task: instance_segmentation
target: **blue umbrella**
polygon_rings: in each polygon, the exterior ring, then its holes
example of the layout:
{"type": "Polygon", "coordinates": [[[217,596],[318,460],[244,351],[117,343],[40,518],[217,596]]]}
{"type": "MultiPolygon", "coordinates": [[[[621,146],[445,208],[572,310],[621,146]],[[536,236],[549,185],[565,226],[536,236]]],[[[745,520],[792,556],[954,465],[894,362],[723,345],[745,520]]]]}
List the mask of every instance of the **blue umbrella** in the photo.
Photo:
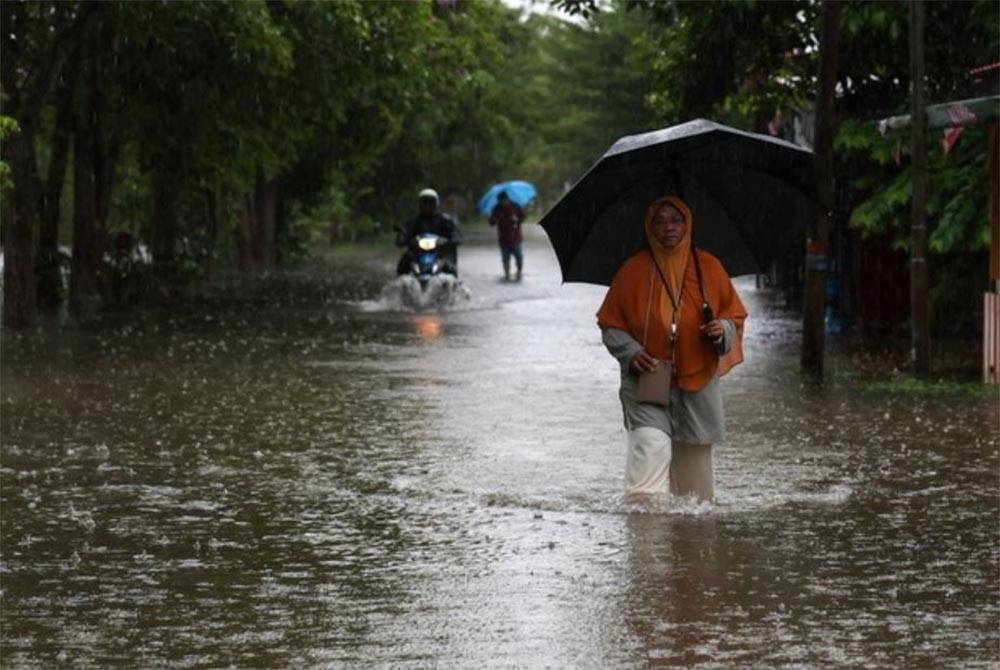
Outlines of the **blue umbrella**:
{"type": "Polygon", "coordinates": [[[531,202],[537,195],[537,190],[530,182],[515,180],[496,184],[489,189],[479,201],[478,208],[484,214],[489,215],[497,203],[497,199],[500,192],[505,192],[511,200],[519,205],[524,206],[531,202]]]}

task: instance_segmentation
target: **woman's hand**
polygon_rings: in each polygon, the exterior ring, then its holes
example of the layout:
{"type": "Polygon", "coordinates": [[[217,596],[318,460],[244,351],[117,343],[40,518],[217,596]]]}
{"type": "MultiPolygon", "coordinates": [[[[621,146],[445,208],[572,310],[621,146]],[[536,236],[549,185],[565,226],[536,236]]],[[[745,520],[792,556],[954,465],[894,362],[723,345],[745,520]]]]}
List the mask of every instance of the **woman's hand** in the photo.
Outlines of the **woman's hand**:
{"type": "Polygon", "coordinates": [[[644,372],[651,372],[657,369],[659,365],[659,360],[649,354],[644,349],[634,355],[630,362],[630,367],[633,371],[641,373],[644,372]]]}
{"type": "Polygon", "coordinates": [[[717,344],[721,343],[725,335],[725,331],[722,320],[718,319],[715,319],[701,326],[700,329],[713,343],[717,344]]]}

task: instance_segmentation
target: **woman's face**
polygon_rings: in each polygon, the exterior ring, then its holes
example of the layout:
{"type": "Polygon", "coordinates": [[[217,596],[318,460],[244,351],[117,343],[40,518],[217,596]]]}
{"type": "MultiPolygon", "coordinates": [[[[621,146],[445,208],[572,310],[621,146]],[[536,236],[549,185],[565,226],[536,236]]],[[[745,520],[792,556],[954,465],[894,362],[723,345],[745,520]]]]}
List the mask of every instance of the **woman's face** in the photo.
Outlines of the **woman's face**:
{"type": "Polygon", "coordinates": [[[686,220],[679,210],[672,205],[664,204],[654,216],[651,224],[652,232],[657,241],[667,248],[672,249],[680,243],[684,236],[686,228],[686,220]]]}

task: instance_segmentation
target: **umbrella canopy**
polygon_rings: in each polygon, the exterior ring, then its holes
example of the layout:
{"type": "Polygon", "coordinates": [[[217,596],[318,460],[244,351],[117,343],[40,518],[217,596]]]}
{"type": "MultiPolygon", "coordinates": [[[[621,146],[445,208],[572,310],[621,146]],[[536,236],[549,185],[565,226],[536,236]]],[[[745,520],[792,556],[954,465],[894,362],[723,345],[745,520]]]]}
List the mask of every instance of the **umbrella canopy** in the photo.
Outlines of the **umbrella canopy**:
{"type": "Polygon", "coordinates": [[[654,200],[665,195],[676,195],[688,202],[694,217],[694,244],[718,257],[731,275],[763,272],[770,263],[790,248],[803,249],[805,226],[823,213],[814,196],[813,157],[809,150],[772,137],[742,131],[701,119],[664,129],[619,139],[540,221],[554,246],[565,281],[609,285],[620,264],[647,245],[643,224],[646,207],[654,200]]]}
{"type": "Polygon", "coordinates": [[[526,181],[514,180],[499,183],[494,185],[483,195],[478,204],[479,210],[484,214],[489,215],[497,203],[498,195],[502,192],[506,192],[509,198],[519,205],[524,206],[530,203],[537,195],[537,191],[533,184],[526,181]]]}

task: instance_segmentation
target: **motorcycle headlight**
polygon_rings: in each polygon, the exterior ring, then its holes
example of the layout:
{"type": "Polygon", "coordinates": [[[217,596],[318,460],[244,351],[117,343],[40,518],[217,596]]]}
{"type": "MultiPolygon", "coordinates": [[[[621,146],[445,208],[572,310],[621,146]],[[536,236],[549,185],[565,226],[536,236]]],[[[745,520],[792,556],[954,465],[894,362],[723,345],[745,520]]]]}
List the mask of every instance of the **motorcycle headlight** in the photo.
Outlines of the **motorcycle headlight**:
{"type": "Polygon", "coordinates": [[[428,238],[422,238],[418,240],[418,245],[421,249],[425,251],[429,251],[435,249],[437,245],[437,239],[433,237],[428,238]]]}

